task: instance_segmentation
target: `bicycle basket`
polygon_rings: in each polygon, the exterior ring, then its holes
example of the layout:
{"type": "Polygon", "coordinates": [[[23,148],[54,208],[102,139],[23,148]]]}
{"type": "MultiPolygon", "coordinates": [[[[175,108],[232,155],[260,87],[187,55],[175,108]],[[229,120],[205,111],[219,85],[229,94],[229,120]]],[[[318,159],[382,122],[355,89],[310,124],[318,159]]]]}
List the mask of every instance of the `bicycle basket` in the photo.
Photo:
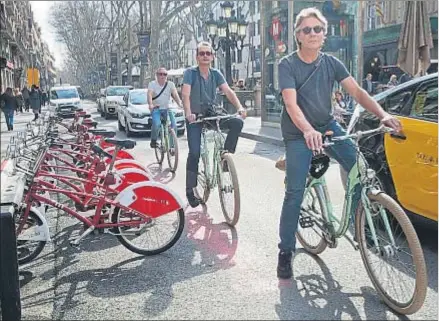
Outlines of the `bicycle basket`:
{"type": "Polygon", "coordinates": [[[330,162],[330,158],[325,154],[320,154],[312,157],[310,170],[309,172],[312,177],[317,179],[323,176],[329,167],[330,162]]]}

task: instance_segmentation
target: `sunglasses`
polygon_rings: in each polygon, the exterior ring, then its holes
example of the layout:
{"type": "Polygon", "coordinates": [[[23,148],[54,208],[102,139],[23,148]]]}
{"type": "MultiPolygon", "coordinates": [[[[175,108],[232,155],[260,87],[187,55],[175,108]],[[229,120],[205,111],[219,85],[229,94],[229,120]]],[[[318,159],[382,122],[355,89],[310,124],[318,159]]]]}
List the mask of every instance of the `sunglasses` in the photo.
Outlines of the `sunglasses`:
{"type": "Polygon", "coordinates": [[[198,55],[202,57],[205,56],[210,57],[212,54],[212,52],[208,51],[201,51],[197,53],[199,54],[198,55]]]}
{"type": "Polygon", "coordinates": [[[157,73],[158,76],[167,76],[167,73],[157,73]]]}
{"type": "Polygon", "coordinates": [[[324,27],[320,26],[316,26],[312,27],[305,27],[300,30],[301,31],[306,35],[309,35],[311,32],[313,30],[315,34],[318,34],[324,31],[325,29],[324,27]]]}

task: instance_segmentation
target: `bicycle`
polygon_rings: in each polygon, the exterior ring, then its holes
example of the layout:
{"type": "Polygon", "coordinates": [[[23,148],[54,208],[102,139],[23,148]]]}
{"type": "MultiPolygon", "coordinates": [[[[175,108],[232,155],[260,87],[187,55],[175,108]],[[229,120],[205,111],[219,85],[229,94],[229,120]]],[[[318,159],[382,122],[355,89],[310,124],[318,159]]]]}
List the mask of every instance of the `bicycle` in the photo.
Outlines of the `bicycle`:
{"type": "Polygon", "coordinates": [[[171,127],[168,113],[172,111],[167,111],[165,116],[160,110],[160,133],[159,131],[160,142],[157,142],[157,146],[155,149],[155,154],[158,164],[161,165],[164,159],[165,152],[167,154],[167,158],[169,167],[171,172],[174,173],[176,172],[178,164],[179,151],[178,144],[177,135],[173,128],[171,127]]]}
{"type": "MultiPolygon", "coordinates": [[[[427,279],[426,266],[422,248],[415,230],[406,214],[397,202],[381,190],[375,171],[369,167],[365,158],[359,148],[359,140],[365,136],[389,133],[392,129],[381,126],[375,129],[336,137],[332,137],[330,132],[324,135],[324,148],[344,140],[352,139],[357,149],[357,162],[348,174],[343,211],[341,219],[335,217],[324,176],[325,171],[329,168],[329,157],[323,154],[314,156],[306,184],[296,236],[306,251],[315,255],[322,253],[327,247],[336,248],[339,237],[345,237],[356,250],[360,250],[363,263],[370,278],[375,288],[386,304],[395,311],[402,314],[413,314],[421,308],[425,299],[427,288],[427,279]],[[401,299],[397,294],[391,293],[392,288],[384,289],[392,275],[381,278],[383,270],[375,271],[373,259],[382,260],[391,267],[402,260],[392,264],[387,263],[399,254],[408,254],[402,246],[397,243],[401,234],[405,234],[407,241],[406,247],[412,254],[411,262],[402,267],[414,280],[414,286],[413,291],[405,289],[404,295],[410,292],[408,299],[401,299]],[[357,186],[361,186],[361,197],[355,212],[354,193],[357,186]],[[355,235],[353,240],[346,234],[353,218],[355,229],[355,235]],[[317,235],[315,242],[305,233],[311,230],[317,235]],[[392,227],[400,228],[400,233],[391,231],[392,227]],[[413,265],[413,271],[408,271],[409,265],[413,265]],[[366,252],[371,249],[371,256],[366,252]],[[378,219],[383,219],[379,225],[378,219]],[[384,238],[389,237],[388,243],[384,238]]],[[[401,276],[394,281],[401,283],[401,276]]]]}
{"type": "Polygon", "coordinates": [[[240,194],[239,185],[236,168],[232,159],[232,155],[223,149],[225,139],[220,128],[220,121],[229,119],[237,116],[238,114],[219,116],[207,117],[200,117],[193,123],[203,123],[201,143],[201,153],[202,167],[199,171],[197,180],[198,184],[194,191],[195,196],[201,200],[205,204],[209,198],[211,190],[218,186],[219,195],[222,211],[227,223],[231,226],[235,226],[239,220],[240,212],[240,194]],[[233,198],[234,206],[230,212],[226,207],[225,195],[233,193],[233,198]],[[231,180],[231,184],[225,184],[225,173],[227,172],[229,173],[231,180]],[[212,155],[209,146],[214,143],[212,155]],[[216,122],[213,128],[211,122],[216,122]]]}

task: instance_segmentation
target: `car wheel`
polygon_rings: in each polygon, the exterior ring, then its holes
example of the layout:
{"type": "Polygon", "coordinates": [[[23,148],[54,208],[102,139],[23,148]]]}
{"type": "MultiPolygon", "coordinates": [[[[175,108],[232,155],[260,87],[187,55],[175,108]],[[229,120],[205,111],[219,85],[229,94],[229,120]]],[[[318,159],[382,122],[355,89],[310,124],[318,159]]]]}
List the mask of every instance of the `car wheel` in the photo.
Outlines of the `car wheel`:
{"type": "Polygon", "coordinates": [[[127,137],[132,137],[132,131],[130,129],[127,121],[125,117],[125,129],[127,137]]]}

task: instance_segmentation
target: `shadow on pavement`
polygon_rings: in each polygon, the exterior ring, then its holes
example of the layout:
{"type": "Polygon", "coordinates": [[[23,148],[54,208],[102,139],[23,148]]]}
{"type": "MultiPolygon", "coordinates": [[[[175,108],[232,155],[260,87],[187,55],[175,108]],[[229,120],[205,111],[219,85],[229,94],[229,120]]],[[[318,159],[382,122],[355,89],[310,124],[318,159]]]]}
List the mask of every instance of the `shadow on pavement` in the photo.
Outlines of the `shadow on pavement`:
{"type": "MultiPolygon", "coordinates": [[[[320,257],[312,255],[300,249],[296,254],[294,260],[306,260],[311,265],[317,264],[319,272],[306,275],[295,276],[290,280],[280,280],[278,286],[280,290],[280,303],[275,306],[276,313],[281,320],[301,319],[318,320],[340,320],[344,319],[361,320],[360,315],[351,298],[358,297],[364,300],[364,311],[367,320],[384,320],[388,318],[387,312],[392,310],[376,308],[383,305],[374,289],[370,287],[361,287],[361,293],[347,293],[342,291],[342,286],[334,279],[328,267],[320,257]]],[[[399,320],[409,320],[405,316],[401,316],[399,320]]],[[[395,313],[394,317],[399,317],[395,313]]]]}
{"type": "MultiPolygon", "coordinates": [[[[159,255],[149,257],[139,256],[123,261],[108,268],[92,269],[74,272],[56,279],[55,289],[43,291],[55,291],[56,301],[53,315],[55,319],[63,319],[68,311],[85,303],[79,294],[86,292],[90,296],[103,298],[114,297],[120,297],[136,293],[144,293],[146,298],[144,305],[145,313],[152,318],[161,314],[172,303],[174,284],[205,274],[230,268],[235,265],[233,260],[238,244],[237,231],[224,223],[214,224],[209,214],[201,210],[186,213],[186,232],[173,248],[159,255]]],[[[62,260],[57,266],[57,276],[59,271],[80,262],[76,250],[72,249],[68,243],[73,227],[69,227],[57,235],[57,244],[58,260],[62,260]]],[[[24,302],[28,302],[30,306],[46,303],[48,299],[35,300],[42,292],[23,298],[24,302]]],[[[89,250],[90,243],[87,238],[81,246],[81,250],[89,250]]],[[[107,247],[105,241],[96,243],[107,247]]],[[[41,275],[42,279],[50,275],[41,275]]]]}
{"type": "MultiPolygon", "coordinates": [[[[163,184],[167,184],[174,180],[175,176],[176,178],[176,173],[171,172],[169,168],[167,168],[163,169],[163,165],[161,165],[157,163],[153,163],[149,165],[148,164],[147,168],[153,176],[154,181],[155,181],[159,182],[163,184]]],[[[163,163],[165,163],[165,160],[163,160],[163,163]]]]}

